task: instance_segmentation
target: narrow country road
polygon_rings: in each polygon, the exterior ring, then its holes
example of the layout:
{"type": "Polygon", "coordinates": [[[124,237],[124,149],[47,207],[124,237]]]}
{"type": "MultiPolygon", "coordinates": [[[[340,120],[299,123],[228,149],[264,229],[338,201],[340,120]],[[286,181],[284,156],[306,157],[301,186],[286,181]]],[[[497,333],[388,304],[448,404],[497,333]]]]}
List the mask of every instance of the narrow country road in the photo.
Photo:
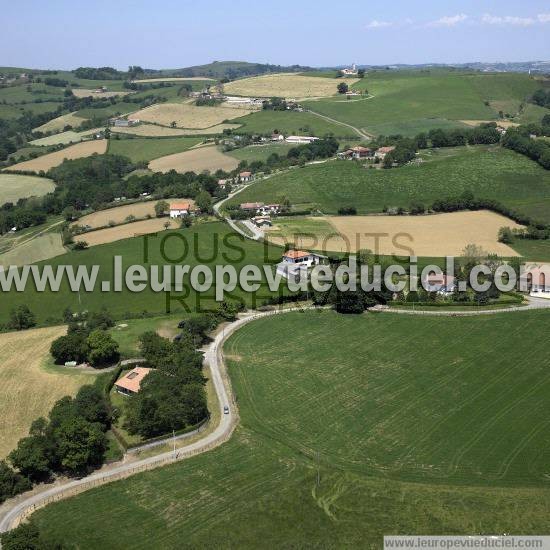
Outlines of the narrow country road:
{"type": "Polygon", "coordinates": [[[31,515],[34,511],[51,503],[77,494],[92,488],[161,466],[176,462],[215,448],[228,440],[231,436],[238,420],[238,411],[233,398],[231,387],[222,354],[223,344],[229,336],[244,325],[258,318],[294,311],[300,308],[290,308],[285,310],[247,313],[234,322],[222,328],[205,351],[204,359],[205,365],[209,366],[211,378],[217,395],[220,409],[220,421],[217,427],[203,438],[185,447],[133,462],[96,472],[86,477],[69,481],[58,485],[47,485],[40,487],[30,496],[21,495],[5,502],[0,509],[0,534],[15,527],[24,519],[31,515]],[[229,414],[223,414],[224,405],[229,407],[229,414]]]}
{"type": "Polygon", "coordinates": [[[350,128],[362,138],[368,141],[375,137],[364,132],[360,129],[352,125],[338,120],[319,113],[308,108],[308,112],[316,116],[336,124],[350,128]]]}
{"type": "MultiPolygon", "coordinates": [[[[220,410],[220,421],[217,427],[203,438],[185,447],[130,463],[120,465],[106,471],[99,471],[84,478],[74,480],[58,485],[47,485],[38,489],[30,496],[21,495],[5,502],[0,509],[0,533],[5,532],[15,527],[36,510],[58,500],[72,496],[103,484],[122,479],[138,473],[176,462],[216,448],[230,438],[238,421],[238,410],[233,396],[230,382],[223,356],[223,345],[229,336],[246,324],[263,317],[310,309],[319,309],[312,306],[307,306],[261,312],[246,313],[234,322],[222,328],[204,351],[204,362],[210,369],[211,376],[218,399],[220,410]],[[229,413],[224,415],[223,410],[225,406],[229,406],[229,413]]],[[[417,315],[472,316],[550,308],[550,300],[539,298],[529,297],[529,305],[521,307],[512,307],[504,309],[473,311],[414,311],[393,309],[375,310],[397,314],[417,315]]]]}

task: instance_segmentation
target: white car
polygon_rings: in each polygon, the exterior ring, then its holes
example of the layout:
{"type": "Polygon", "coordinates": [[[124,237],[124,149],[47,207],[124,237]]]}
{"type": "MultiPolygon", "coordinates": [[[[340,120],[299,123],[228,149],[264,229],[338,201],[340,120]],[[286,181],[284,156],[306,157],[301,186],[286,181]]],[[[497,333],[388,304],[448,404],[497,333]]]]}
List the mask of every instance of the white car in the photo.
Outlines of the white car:
{"type": "Polygon", "coordinates": [[[229,408],[226,404],[226,406],[224,406],[223,411],[224,414],[229,414],[229,408]]]}

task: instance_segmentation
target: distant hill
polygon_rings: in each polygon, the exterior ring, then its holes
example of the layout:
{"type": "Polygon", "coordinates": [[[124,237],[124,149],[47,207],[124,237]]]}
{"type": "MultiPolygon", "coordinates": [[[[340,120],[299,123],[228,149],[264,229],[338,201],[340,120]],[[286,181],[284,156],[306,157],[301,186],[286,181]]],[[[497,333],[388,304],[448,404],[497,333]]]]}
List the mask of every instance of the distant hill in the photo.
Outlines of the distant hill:
{"type": "Polygon", "coordinates": [[[298,65],[286,66],[238,61],[216,61],[207,64],[178,69],[170,69],[158,71],[145,71],[148,73],[176,76],[191,77],[207,77],[219,79],[224,78],[233,79],[241,77],[260,75],[269,73],[292,72],[301,72],[313,70],[311,67],[302,66],[298,65]]]}

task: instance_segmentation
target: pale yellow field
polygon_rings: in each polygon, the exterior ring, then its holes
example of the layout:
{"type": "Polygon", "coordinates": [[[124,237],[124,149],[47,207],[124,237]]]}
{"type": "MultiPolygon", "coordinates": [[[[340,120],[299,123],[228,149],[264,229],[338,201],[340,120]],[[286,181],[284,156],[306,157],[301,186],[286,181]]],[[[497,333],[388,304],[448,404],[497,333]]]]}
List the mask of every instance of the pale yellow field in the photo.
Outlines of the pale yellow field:
{"type": "Polygon", "coordinates": [[[90,156],[95,153],[100,154],[104,154],[107,149],[108,141],[104,139],[81,142],[58,151],[56,151],[31,160],[22,162],[9,167],[10,170],[31,171],[38,172],[42,170],[46,171],[61,164],[66,159],[70,160],[90,156]]]}
{"type": "Polygon", "coordinates": [[[75,97],[80,98],[88,97],[101,98],[107,98],[127,95],[133,92],[127,91],[110,91],[98,93],[94,92],[94,90],[88,89],[73,88],[72,91],[75,97]]]}
{"type": "Polygon", "coordinates": [[[41,416],[46,416],[55,402],[65,395],[74,395],[80,387],[86,383],[93,383],[96,375],[86,372],[47,368],[43,366],[48,356],[51,343],[54,339],[66,333],[66,327],[59,326],[18,332],[0,334],[0,458],[4,458],[16,445],[19,439],[27,435],[31,422],[41,416]]]}
{"type": "MultiPolygon", "coordinates": [[[[133,215],[137,218],[143,218],[148,215],[155,216],[155,204],[160,201],[151,200],[122,206],[100,211],[84,216],[72,224],[71,227],[76,225],[83,226],[89,225],[94,228],[107,226],[112,221],[117,224],[123,223],[129,215],[133,215]]],[[[165,199],[167,203],[178,202],[187,202],[194,204],[193,199],[179,198],[165,199]]],[[[86,240],[84,234],[81,239],[86,240]]]]}
{"type": "Polygon", "coordinates": [[[74,237],[76,242],[80,240],[87,242],[89,246],[93,246],[113,242],[119,240],[151,233],[155,233],[166,229],[164,223],[170,222],[169,228],[174,229],[179,227],[179,223],[166,217],[161,218],[156,218],[130,223],[115,227],[97,230],[74,237]]]}
{"type": "Polygon", "coordinates": [[[61,233],[49,232],[27,240],[23,240],[11,249],[1,254],[0,255],[0,269],[7,269],[11,266],[19,266],[31,264],[58,256],[67,252],[62,243],[61,233]]]}
{"type": "Polygon", "coordinates": [[[57,134],[34,140],[28,143],[31,145],[38,146],[49,146],[61,144],[66,145],[72,143],[80,142],[82,139],[79,133],[72,131],[66,131],[57,134]]]}
{"type": "Polygon", "coordinates": [[[33,129],[33,131],[50,132],[58,132],[63,130],[65,126],[70,125],[74,127],[78,127],[87,119],[76,116],[73,112],[56,118],[38,127],[33,129]]]}
{"type": "MultiPolygon", "coordinates": [[[[246,78],[225,84],[224,89],[225,93],[242,96],[259,97],[279,97],[292,98],[323,97],[332,96],[337,94],[337,86],[340,81],[336,79],[317,77],[311,77],[290,73],[279,73],[281,74],[265,75],[256,77],[246,78]]],[[[346,79],[346,83],[351,87],[358,79],[350,80],[346,79]]]]}
{"type": "Polygon", "coordinates": [[[516,127],[520,124],[505,120],[459,120],[463,123],[474,127],[479,125],[483,123],[487,123],[496,122],[498,126],[507,129],[511,127],[516,127]]]}
{"type": "Polygon", "coordinates": [[[173,169],[180,173],[191,171],[198,174],[206,170],[213,172],[219,169],[230,171],[235,169],[238,165],[238,161],[234,158],[221,152],[214,146],[205,146],[198,148],[162,157],[154,160],[149,163],[149,169],[155,172],[168,172],[173,169]]]}
{"type": "Polygon", "coordinates": [[[298,248],[345,252],[354,252],[361,249],[369,249],[383,255],[442,257],[447,255],[460,256],[467,244],[475,244],[482,247],[484,251],[506,257],[519,256],[510,246],[498,242],[497,238],[500,227],[520,228],[521,226],[507,218],[489,211],[448,213],[420,216],[331,216],[324,218],[335,230],[331,233],[324,224],[319,225],[319,218],[304,221],[304,233],[314,234],[316,237],[302,236],[295,226],[292,236],[286,231],[277,230],[277,224],[267,234],[269,240],[279,244],[291,239],[298,248]],[[320,231],[316,231],[316,225],[320,226],[320,231]]]}
{"type": "Polygon", "coordinates": [[[189,103],[165,103],[150,106],[128,116],[130,120],[138,120],[155,123],[169,127],[174,120],[176,122],[176,126],[180,128],[199,129],[209,128],[220,124],[226,120],[229,120],[244,116],[254,111],[250,109],[234,109],[226,107],[210,107],[206,106],[198,107],[189,103]]]}
{"type": "Polygon", "coordinates": [[[236,129],[240,127],[240,124],[220,124],[204,129],[195,129],[195,130],[176,128],[170,128],[153,124],[142,124],[132,127],[112,127],[110,132],[128,134],[146,137],[173,137],[191,135],[207,135],[222,134],[225,129],[236,129]]]}
{"type": "Polygon", "coordinates": [[[168,77],[164,78],[159,78],[145,79],[135,80],[132,82],[139,83],[163,82],[168,82],[191,81],[215,81],[215,79],[204,77],[168,77]]]}

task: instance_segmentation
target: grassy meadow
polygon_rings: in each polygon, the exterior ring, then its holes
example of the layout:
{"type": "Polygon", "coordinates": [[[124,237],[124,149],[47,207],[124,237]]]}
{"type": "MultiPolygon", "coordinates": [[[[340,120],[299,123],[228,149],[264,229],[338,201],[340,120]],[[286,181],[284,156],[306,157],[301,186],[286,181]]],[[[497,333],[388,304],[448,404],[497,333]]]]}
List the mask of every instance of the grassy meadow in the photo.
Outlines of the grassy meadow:
{"type": "MultiPolygon", "coordinates": [[[[110,281],[113,289],[114,255],[122,256],[123,271],[131,265],[167,265],[171,259],[175,263],[193,266],[200,264],[206,264],[211,266],[233,264],[237,270],[244,265],[252,264],[277,263],[281,257],[281,248],[274,245],[265,245],[250,241],[232,231],[223,222],[201,223],[185,230],[172,230],[140,238],[133,237],[106,244],[93,246],[86,250],[69,252],[37,265],[49,264],[55,270],[58,265],[87,266],[99,265],[98,282],[94,291],[71,292],[65,279],[59,292],[37,292],[29,283],[24,293],[12,291],[3,293],[3,300],[0,312],[0,323],[8,319],[10,310],[16,305],[25,304],[34,312],[39,323],[52,319],[60,320],[63,310],[68,306],[74,311],[98,311],[104,306],[119,319],[130,318],[143,312],[163,314],[166,310],[167,296],[165,292],[155,292],[150,288],[138,293],[129,291],[123,283],[123,291],[101,292],[101,281],[110,281]],[[148,257],[143,257],[147,241],[148,257]]],[[[200,295],[192,290],[173,294],[170,307],[175,311],[195,310],[200,307],[211,307],[213,303],[214,288],[200,295]],[[176,298],[183,300],[183,306],[176,298]]],[[[228,299],[243,299],[247,304],[252,305],[253,295],[237,289],[228,299]]],[[[271,294],[264,284],[258,294],[258,305],[271,294]]],[[[189,277],[185,276],[183,283],[189,285],[189,277]]],[[[129,227],[137,223],[121,227],[129,227]]],[[[96,232],[89,234],[89,238],[96,232]]]]}
{"type": "Polygon", "coordinates": [[[352,101],[330,98],[306,102],[306,106],[312,110],[353,125],[373,134],[397,134],[412,135],[432,128],[461,126],[460,120],[489,120],[498,118],[498,112],[504,100],[518,105],[541,86],[526,74],[470,74],[436,70],[432,71],[401,71],[389,72],[379,71],[367,74],[354,88],[367,89],[372,98],[352,101]]]}
{"type": "Polygon", "coordinates": [[[184,151],[200,143],[203,140],[199,138],[163,138],[159,139],[149,138],[119,139],[109,139],[108,153],[125,156],[129,158],[134,162],[146,162],[167,155],[184,151]]]}
{"type": "Polygon", "coordinates": [[[237,122],[244,125],[239,130],[240,132],[266,134],[276,131],[285,135],[311,135],[322,137],[327,134],[332,134],[337,137],[344,138],[357,139],[357,135],[352,129],[323,119],[313,114],[305,112],[283,111],[258,111],[258,112],[247,115],[238,119],[237,122]]]}
{"type": "Polygon", "coordinates": [[[274,143],[270,144],[257,146],[252,145],[226,152],[226,154],[236,158],[239,162],[245,160],[249,163],[255,161],[266,161],[271,154],[275,153],[280,156],[284,157],[292,147],[296,145],[284,143],[274,143]]]}
{"type": "Polygon", "coordinates": [[[333,312],[295,313],[257,321],[239,330],[226,344],[225,352],[240,411],[240,423],[231,440],[220,448],[185,461],[98,488],[35,512],[34,517],[42,530],[69,545],[85,548],[127,548],[129,541],[120,535],[120,524],[132,533],[131,548],[231,547],[256,548],[260,540],[265,547],[345,547],[380,548],[383,534],[541,533],[546,531],[550,495],[547,464],[550,451],[546,397],[550,389],[545,332],[550,313],[541,311],[468,318],[412,317],[388,315],[341,316],[333,312]],[[283,351],[286,342],[294,352],[291,361],[283,351]]]}
{"type": "Polygon", "coordinates": [[[412,200],[423,201],[427,207],[436,199],[459,195],[466,190],[472,191],[476,198],[491,198],[542,221],[550,222],[550,174],[534,162],[514,152],[498,147],[479,146],[427,151],[423,158],[427,160],[420,165],[411,165],[389,170],[366,169],[357,163],[346,161],[333,161],[320,165],[307,166],[255,183],[227,203],[236,204],[251,201],[272,202],[285,195],[295,207],[316,205],[323,213],[335,214],[340,207],[355,207],[359,214],[381,212],[384,207],[409,207],[412,200]]]}
{"type": "Polygon", "coordinates": [[[34,176],[0,173],[0,205],[8,202],[17,203],[18,199],[34,196],[42,196],[53,191],[55,187],[54,182],[47,178],[34,176]]]}

